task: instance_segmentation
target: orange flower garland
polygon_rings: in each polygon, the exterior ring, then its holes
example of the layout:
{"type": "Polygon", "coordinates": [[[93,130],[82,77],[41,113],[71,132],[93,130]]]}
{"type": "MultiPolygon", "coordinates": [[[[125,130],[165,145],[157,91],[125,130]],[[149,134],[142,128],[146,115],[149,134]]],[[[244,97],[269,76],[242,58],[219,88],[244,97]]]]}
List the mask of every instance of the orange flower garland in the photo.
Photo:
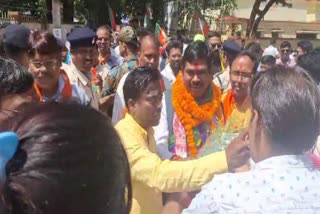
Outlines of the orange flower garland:
{"type": "Polygon", "coordinates": [[[211,101],[203,105],[199,106],[192,95],[188,92],[182,80],[182,76],[181,72],[180,72],[173,87],[172,96],[174,110],[185,129],[187,138],[187,146],[189,153],[192,157],[196,157],[198,153],[198,150],[194,141],[193,129],[202,123],[210,123],[211,130],[215,129],[215,126],[212,122],[213,117],[216,113],[220,121],[222,119],[222,113],[220,107],[221,97],[221,93],[218,87],[212,83],[213,93],[213,97],[211,101]]]}

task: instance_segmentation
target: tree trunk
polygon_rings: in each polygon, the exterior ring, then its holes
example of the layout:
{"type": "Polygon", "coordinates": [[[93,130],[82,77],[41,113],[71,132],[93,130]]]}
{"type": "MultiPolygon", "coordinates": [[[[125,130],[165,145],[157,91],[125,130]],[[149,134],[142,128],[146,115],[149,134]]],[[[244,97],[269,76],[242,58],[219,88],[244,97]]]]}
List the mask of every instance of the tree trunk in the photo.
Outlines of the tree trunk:
{"type": "Polygon", "coordinates": [[[62,0],[63,6],[63,23],[73,23],[74,13],[74,1],[72,0],[62,0]]]}
{"type": "Polygon", "coordinates": [[[251,37],[257,34],[258,27],[261,21],[264,17],[265,15],[276,1],[277,0],[270,0],[261,12],[259,8],[261,3],[261,0],[256,0],[255,4],[256,3],[259,2],[258,9],[254,7],[257,5],[254,5],[248,24],[247,29],[246,36],[251,37]],[[258,15],[258,17],[255,16],[258,15]],[[255,9],[255,13],[254,11],[255,9]]]}
{"type": "Polygon", "coordinates": [[[52,0],[46,0],[46,6],[47,10],[46,14],[48,23],[52,23],[53,19],[52,14],[52,0]]]}
{"type": "Polygon", "coordinates": [[[254,5],[253,5],[249,20],[248,20],[246,32],[246,36],[249,37],[251,33],[252,28],[254,24],[256,17],[257,13],[258,14],[261,2],[263,1],[260,0],[255,0],[254,5]]]}

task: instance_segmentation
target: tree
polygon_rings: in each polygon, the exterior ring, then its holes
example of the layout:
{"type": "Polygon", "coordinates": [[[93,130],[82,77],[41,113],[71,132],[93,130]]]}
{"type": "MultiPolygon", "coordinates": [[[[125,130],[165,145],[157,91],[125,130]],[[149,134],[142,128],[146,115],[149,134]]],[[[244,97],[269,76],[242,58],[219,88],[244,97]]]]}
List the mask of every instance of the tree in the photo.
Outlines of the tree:
{"type": "Polygon", "coordinates": [[[254,4],[253,5],[250,17],[248,21],[246,32],[246,36],[251,37],[256,36],[256,35],[258,28],[259,25],[261,21],[269,10],[274,4],[283,6],[288,7],[292,7],[292,4],[288,2],[290,1],[288,0],[255,0],[254,4]],[[262,8],[261,9],[262,3],[266,3],[266,5],[262,8]]]}
{"type": "MultiPolygon", "coordinates": [[[[196,10],[197,9],[201,9],[202,14],[204,14],[207,9],[214,10],[220,10],[220,16],[230,16],[237,7],[237,0],[187,0],[183,1],[179,1],[179,11],[180,16],[179,23],[179,27],[182,29],[190,29],[194,20],[194,14],[196,10]]],[[[218,17],[206,16],[207,19],[213,19],[218,17]]]]}

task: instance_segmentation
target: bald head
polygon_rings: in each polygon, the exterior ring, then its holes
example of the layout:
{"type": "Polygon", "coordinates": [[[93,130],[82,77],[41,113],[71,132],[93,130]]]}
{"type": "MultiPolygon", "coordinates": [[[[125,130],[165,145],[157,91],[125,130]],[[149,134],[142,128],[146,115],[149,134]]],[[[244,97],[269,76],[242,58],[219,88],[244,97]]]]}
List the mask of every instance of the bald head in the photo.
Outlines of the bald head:
{"type": "Polygon", "coordinates": [[[141,38],[140,43],[140,50],[138,54],[139,66],[147,66],[152,67],[157,69],[159,65],[159,43],[153,34],[149,34],[141,38]]]}

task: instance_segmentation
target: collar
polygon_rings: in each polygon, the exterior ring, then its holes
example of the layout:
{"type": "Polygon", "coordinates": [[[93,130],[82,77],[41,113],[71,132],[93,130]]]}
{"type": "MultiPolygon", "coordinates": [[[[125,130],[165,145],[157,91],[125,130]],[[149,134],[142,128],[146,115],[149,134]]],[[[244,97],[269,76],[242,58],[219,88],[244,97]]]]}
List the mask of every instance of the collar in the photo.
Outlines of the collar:
{"type": "Polygon", "coordinates": [[[86,86],[90,84],[90,80],[79,70],[76,67],[73,63],[70,65],[72,68],[71,70],[74,75],[79,79],[82,84],[86,86]]]}
{"type": "Polygon", "coordinates": [[[58,100],[61,95],[61,93],[64,87],[65,83],[62,76],[60,75],[59,77],[58,88],[57,92],[51,97],[49,97],[43,96],[43,100],[45,101],[54,100],[58,100]]]}
{"type": "Polygon", "coordinates": [[[298,168],[314,168],[313,164],[309,156],[303,154],[301,155],[287,155],[277,156],[271,157],[255,164],[252,167],[253,170],[270,169],[279,169],[298,168]]]}
{"type": "Polygon", "coordinates": [[[130,128],[134,134],[135,133],[141,135],[145,141],[146,143],[148,140],[148,135],[151,136],[153,136],[153,129],[151,128],[147,131],[139,125],[129,113],[127,113],[124,119],[130,127],[130,128]]]}

